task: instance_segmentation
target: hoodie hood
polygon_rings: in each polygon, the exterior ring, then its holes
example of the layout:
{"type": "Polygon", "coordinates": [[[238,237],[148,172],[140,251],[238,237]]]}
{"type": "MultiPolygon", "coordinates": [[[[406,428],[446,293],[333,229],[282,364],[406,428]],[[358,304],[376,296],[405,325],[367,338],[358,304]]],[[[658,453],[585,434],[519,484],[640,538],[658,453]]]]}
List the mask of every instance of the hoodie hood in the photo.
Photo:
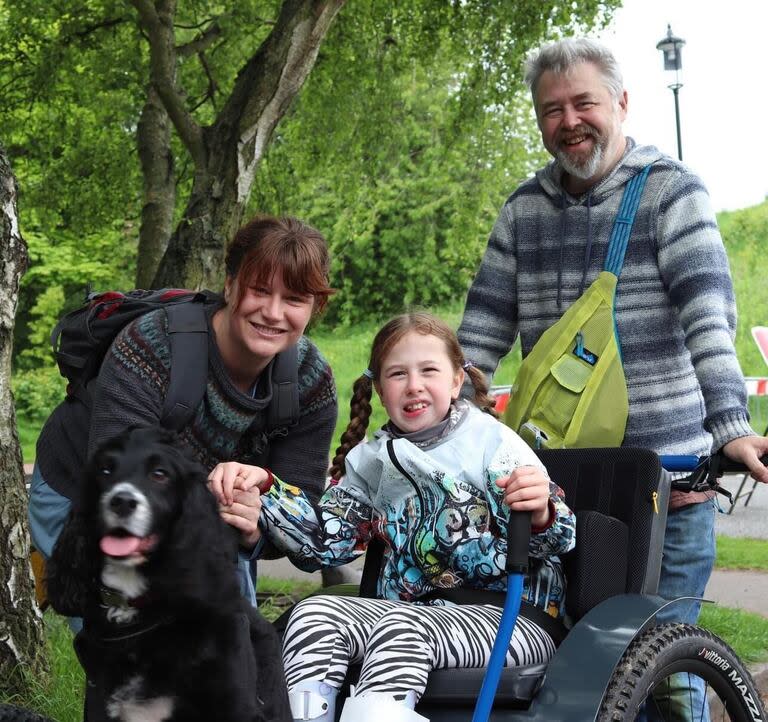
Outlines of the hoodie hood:
{"type": "Polygon", "coordinates": [[[571,196],[562,185],[563,169],[555,159],[535,174],[540,186],[556,207],[561,208],[561,217],[559,225],[560,249],[558,268],[558,283],[557,302],[558,308],[562,308],[562,292],[563,250],[568,224],[567,216],[569,207],[585,204],[587,211],[587,230],[583,260],[583,267],[579,295],[583,294],[590,264],[593,243],[591,217],[591,207],[620,189],[645,167],[662,158],[663,154],[654,146],[638,146],[631,137],[627,137],[625,151],[622,157],[610,173],[585,193],[577,197],[571,196]]]}

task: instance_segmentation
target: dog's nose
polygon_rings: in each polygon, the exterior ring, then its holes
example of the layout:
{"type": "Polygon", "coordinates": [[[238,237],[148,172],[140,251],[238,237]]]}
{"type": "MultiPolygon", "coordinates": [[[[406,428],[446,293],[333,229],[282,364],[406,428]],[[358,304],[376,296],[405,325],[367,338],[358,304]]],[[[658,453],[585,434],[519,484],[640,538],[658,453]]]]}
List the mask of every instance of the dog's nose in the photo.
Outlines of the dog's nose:
{"type": "Polygon", "coordinates": [[[109,509],[119,517],[124,518],[129,516],[134,512],[138,505],[138,501],[133,495],[125,493],[117,493],[109,501],[109,509]]]}

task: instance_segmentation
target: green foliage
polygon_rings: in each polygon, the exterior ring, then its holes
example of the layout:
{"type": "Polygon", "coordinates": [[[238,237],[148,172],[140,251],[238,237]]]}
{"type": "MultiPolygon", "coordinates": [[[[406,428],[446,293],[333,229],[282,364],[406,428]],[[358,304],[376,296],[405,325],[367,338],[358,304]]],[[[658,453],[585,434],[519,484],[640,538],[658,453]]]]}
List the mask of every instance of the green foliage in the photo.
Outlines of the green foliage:
{"type": "Polygon", "coordinates": [[[88,235],[77,235],[65,232],[50,236],[34,232],[24,233],[29,249],[30,267],[22,280],[20,298],[15,327],[15,365],[17,369],[26,370],[51,365],[50,333],[62,313],[84,303],[86,289],[100,290],[132,288],[132,274],[127,271],[135,265],[135,245],[122,230],[106,230],[88,235]]]}
{"type": "Polygon", "coordinates": [[[64,378],[59,374],[56,366],[51,363],[45,366],[16,373],[12,380],[12,387],[17,415],[27,423],[41,426],[54,407],[64,398],[66,382],[64,378]]]}
{"type": "Polygon", "coordinates": [[[768,376],[768,369],[751,335],[751,327],[758,325],[768,325],[768,284],[764,281],[765,250],[768,245],[768,201],[753,207],[719,214],[718,221],[728,254],[738,305],[738,323],[736,346],[741,366],[746,376],[768,376]]]}

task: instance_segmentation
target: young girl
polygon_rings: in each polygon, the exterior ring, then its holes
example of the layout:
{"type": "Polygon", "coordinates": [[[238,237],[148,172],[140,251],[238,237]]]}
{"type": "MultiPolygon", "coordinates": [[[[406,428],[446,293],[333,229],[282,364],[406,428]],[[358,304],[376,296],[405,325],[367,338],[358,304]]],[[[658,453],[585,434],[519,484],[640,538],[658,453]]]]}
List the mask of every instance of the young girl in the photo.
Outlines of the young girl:
{"type": "MultiPolygon", "coordinates": [[[[359,682],[342,710],[342,722],[413,722],[426,720],[412,709],[425,688],[429,671],[436,668],[483,667],[488,662],[501,614],[500,607],[478,604],[457,606],[434,598],[435,591],[460,587],[504,591],[508,508],[531,512],[530,572],[524,588],[524,598],[555,617],[563,611],[564,578],[557,555],[570,550],[574,542],[575,519],[531,449],[515,433],[495,419],[483,374],[465,361],[453,330],[427,313],[411,313],[391,319],[374,338],[369,367],[355,383],[351,419],[331,468],[333,483],[320,501],[319,520],[303,493],[273,477],[269,470],[233,463],[220,465],[211,475],[212,487],[221,498],[236,498],[240,491],[273,479],[272,487],[263,494],[260,526],[271,542],[303,570],[347,563],[361,554],[374,535],[385,541],[385,561],[378,585],[378,599],[316,595],[301,602],[293,612],[285,632],[283,654],[294,719],[333,722],[335,696],[351,663],[363,662],[359,682]],[[391,420],[370,441],[361,445],[370,417],[372,386],[377,392],[391,420]],[[467,372],[475,390],[475,401],[486,413],[458,396],[467,372]]],[[[505,664],[522,665],[547,661],[556,649],[552,638],[531,620],[519,617],[505,664]]]]}

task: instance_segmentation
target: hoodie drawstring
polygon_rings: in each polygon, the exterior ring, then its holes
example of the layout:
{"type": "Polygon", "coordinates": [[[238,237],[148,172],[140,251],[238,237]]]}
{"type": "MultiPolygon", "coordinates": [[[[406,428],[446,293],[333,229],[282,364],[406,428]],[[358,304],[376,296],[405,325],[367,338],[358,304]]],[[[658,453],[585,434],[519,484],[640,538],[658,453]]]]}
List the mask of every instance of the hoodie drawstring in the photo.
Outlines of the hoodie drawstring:
{"type": "Polygon", "coordinates": [[[587,220],[587,237],[584,258],[583,271],[578,294],[578,298],[583,294],[590,263],[591,259],[592,241],[591,212],[591,205],[592,187],[588,191],[586,200],[587,220]]]}
{"type": "MultiPolygon", "coordinates": [[[[561,195],[561,211],[559,255],[557,289],[557,302],[558,310],[562,310],[562,281],[564,249],[567,225],[567,200],[565,190],[561,195]]],[[[592,187],[588,191],[586,199],[587,221],[587,236],[584,256],[583,269],[578,295],[577,298],[583,294],[591,260],[592,241],[591,208],[592,187]]]]}
{"type": "Polygon", "coordinates": [[[558,310],[562,310],[562,276],[563,266],[564,244],[566,234],[567,218],[567,200],[565,190],[561,195],[561,211],[560,234],[559,260],[558,267],[557,292],[557,304],[558,310]]]}

